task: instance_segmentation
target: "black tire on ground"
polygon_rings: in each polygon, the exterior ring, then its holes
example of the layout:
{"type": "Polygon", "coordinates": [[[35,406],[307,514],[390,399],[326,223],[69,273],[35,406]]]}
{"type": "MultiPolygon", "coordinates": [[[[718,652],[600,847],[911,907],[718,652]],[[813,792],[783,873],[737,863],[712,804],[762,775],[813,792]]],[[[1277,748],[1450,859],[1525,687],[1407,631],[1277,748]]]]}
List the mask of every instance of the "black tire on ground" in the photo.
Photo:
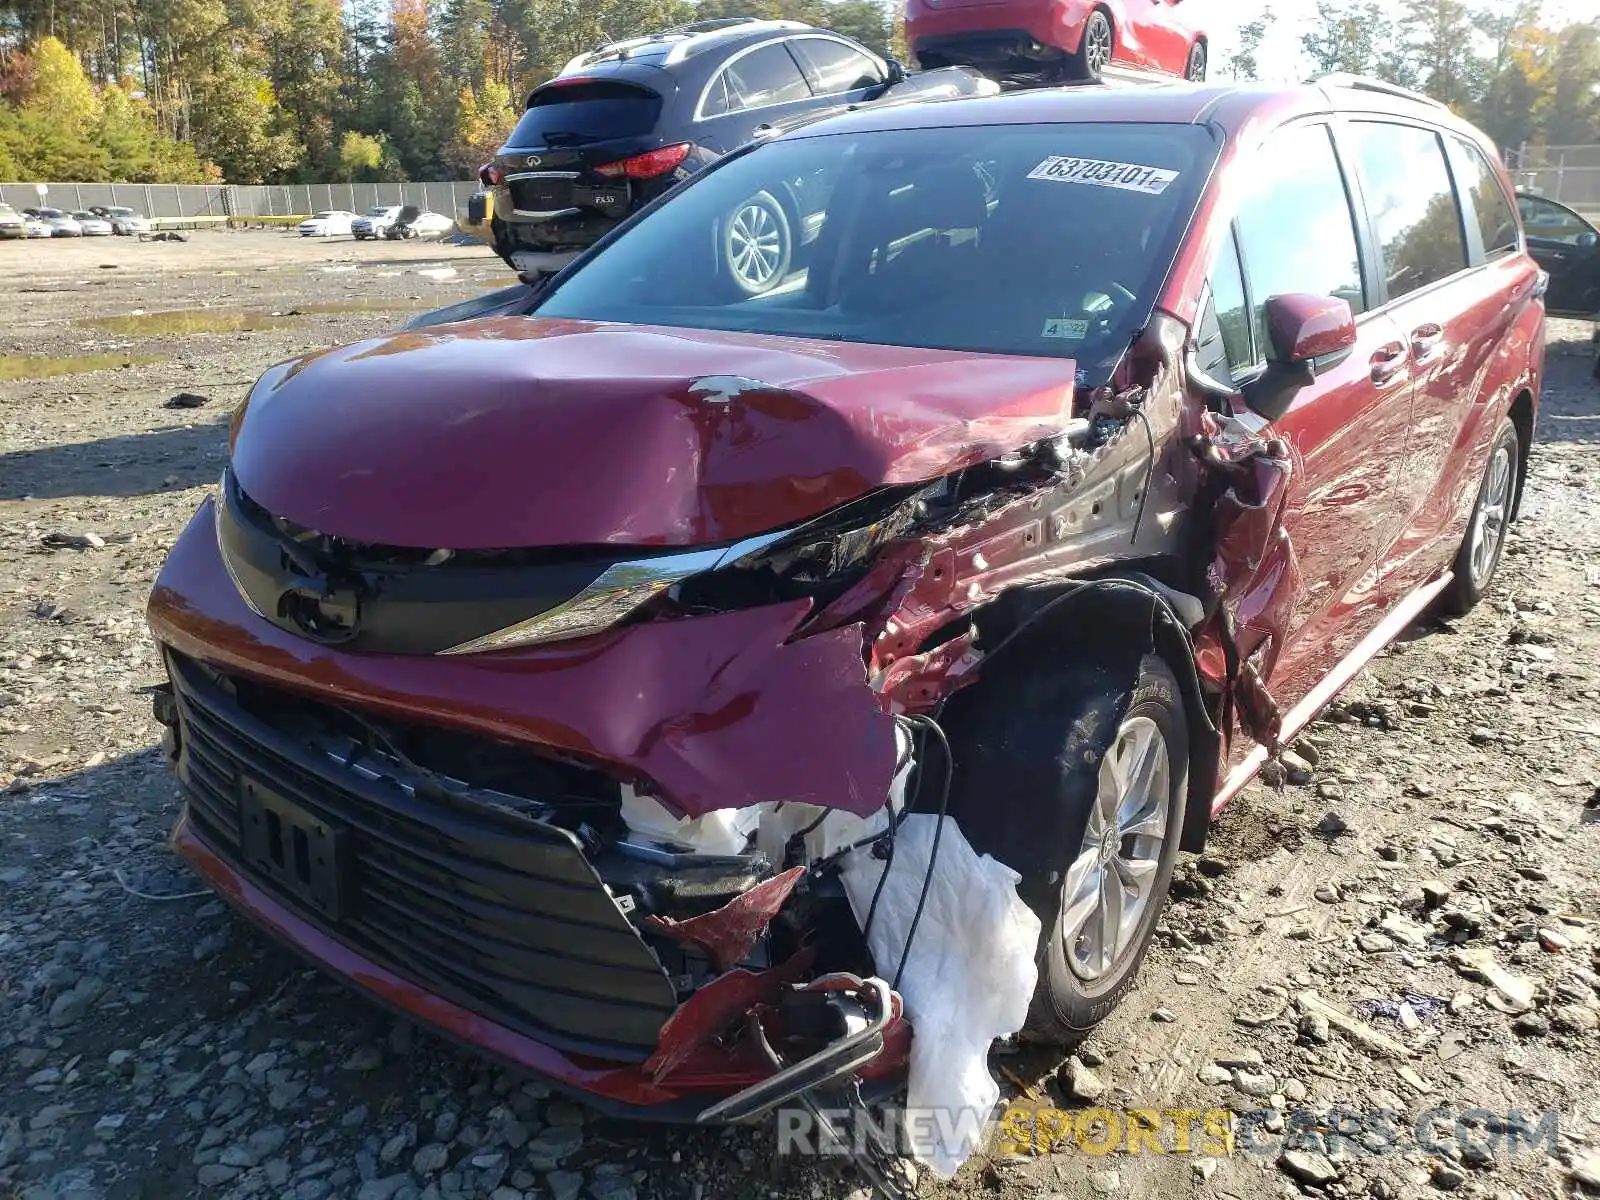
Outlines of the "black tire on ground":
{"type": "Polygon", "coordinates": [[[1183,76],[1187,80],[1196,82],[1205,81],[1208,64],[1207,45],[1202,41],[1196,41],[1190,49],[1183,76]]]}
{"type": "Polygon", "coordinates": [[[1019,893],[1040,918],[1043,928],[1038,957],[1039,977],[1026,1030],[1029,1039],[1066,1046],[1080,1041],[1113,1010],[1133,985],[1166,900],[1184,821],[1188,782],[1188,733],[1182,693],[1170,667],[1154,654],[1140,659],[1131,701],[1119,719],[1117,712],[1126,698],[1126,671],[1090,662],[1042,664],[977,686],[950,718],[961,720],[951,809],[974,848],[1007,860],[1005,824],[1024,824],[1035,848],[1036,863],[1023,867],[1019,893]],[[1109,893],[1094,882],[1116,880],[1119,898],[1129,877],[1140,880],[1138,912],[1127,912],[1108,956],[1092,933],[1107,931],[1102,904],[1080,920],[1085,904],[1109,893]],[[1139,745],[1152,748],[1147,804],[1137,803],[1137,789],[1129,788],[1125,804],[1114,795],[1112,759],[1126,766],[1139,745]],[[1121,837],[1095,815],[1098,803],[1110,807],[1117,827],[1138,826],[1142,833],[1121,837]]]}
{"type": "Polygon", "coordinates": [[[738,294],[754,297],[770,291],[787,277],[794,249],[791,221],[780,201],[768,191],[761,191],[745,199],[730,210],[721,223],[719,246],[723,276],[738,294]]]}
{"type": "Polygon", "coordinates": [[[1489,587],[1503,553],[1521,465],[1521,449],[1518,431],[1510,418],[1503,418],[1496,434],[1464,536],[1453,565],[1453,579],[1438,600],[1439,611],[1448,615],[1462,615],[1477,605],[1489,587]]]}
{"type": "Polygon", "coordinates": [[[1115,45],[1115,32],[1109,17],[1102,9],[1094,9],[1086,20],[1079,46],[1067,59],[1068,73],[1073,78],[1081,80],[1094,80],[1099,78],[1102,70],[1110,61],[1115,45]]]}

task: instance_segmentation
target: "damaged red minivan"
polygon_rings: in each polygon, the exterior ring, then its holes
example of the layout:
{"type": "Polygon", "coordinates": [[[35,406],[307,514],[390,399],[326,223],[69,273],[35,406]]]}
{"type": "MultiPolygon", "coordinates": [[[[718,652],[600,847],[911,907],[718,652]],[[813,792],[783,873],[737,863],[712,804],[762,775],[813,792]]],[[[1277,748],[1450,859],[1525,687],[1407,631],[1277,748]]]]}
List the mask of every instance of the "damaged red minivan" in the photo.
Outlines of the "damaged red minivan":
{"type": "Polygon", "coordinates": [[[1067,1042],[1094,1026],[1130,986],[1164,903],[1176,853],[1202,847],[1212,815],[1396,633],[1430,607],[1464,611],[1489,585],[1519,501],[1543,371],[1543,287],[1492,145],[1438,104],[1347,78],[1307,87],[1079,87],[859,112],[792,130],[730,155],[628,221],[553,281],[269,369],[233,420],[227,473],[170,552],[149,605],[172,685],[156,699],[185,803],[174,845],[233,905],[340,978],[435,1028],[618,1110],[668,1117],[748,1116],[827,1084],[895,1081],[914,1029],[839,877],[842,855],[891,858],[901,822],[925,814],[1017,873],[1016,893],[1041,925],[1028,1034],[1067,1042]],[[746,199],[776,202],[813,232],[782,285],[753,299],[727,278],[716,225],[746,199]]]}

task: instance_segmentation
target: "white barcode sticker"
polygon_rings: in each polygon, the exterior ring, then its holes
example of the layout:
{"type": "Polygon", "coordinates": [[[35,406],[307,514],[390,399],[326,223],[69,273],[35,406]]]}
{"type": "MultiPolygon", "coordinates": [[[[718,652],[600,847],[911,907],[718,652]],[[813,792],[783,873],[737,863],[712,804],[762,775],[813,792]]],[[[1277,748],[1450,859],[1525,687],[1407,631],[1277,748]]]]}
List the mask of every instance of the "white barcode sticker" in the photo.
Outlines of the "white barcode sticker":
{"type": "Polygon", "coordinates": [[[1029,172],[1026,178],[1075,183],[1133,191],[1154,195],[1162,193],[1179,175],[1179,171],[1130,163],[1063,156],[1053,156],[1044,160],[1029,172]]]}

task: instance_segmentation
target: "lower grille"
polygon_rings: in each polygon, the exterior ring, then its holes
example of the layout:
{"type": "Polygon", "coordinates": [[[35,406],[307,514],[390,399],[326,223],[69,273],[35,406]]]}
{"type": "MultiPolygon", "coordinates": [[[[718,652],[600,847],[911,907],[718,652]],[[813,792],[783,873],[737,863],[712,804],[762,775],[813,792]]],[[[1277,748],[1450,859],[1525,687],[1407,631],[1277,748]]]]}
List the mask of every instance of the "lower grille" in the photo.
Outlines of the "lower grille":
{"type": "Polygon", "coordinates": [[[630,1062],[647,1058],[677,1002],[671,979],[600,881],[574,834],[552,824],[461,797],[419,796],[389,780],[368,778],[257,718],[199,665],[170,653],[168,662],[182,726],[178,772],[195,828],[215,850],[332,935],[383,965],[462,1006],[561,1050],[630,1062]]]}

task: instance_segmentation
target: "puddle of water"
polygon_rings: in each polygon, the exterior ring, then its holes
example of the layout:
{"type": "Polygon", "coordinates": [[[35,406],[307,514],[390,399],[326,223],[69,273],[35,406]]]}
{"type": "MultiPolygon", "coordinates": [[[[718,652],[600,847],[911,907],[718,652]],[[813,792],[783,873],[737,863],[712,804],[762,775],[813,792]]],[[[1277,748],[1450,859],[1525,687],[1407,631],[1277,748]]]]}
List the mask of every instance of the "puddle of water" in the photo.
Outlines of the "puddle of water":
{"type": "Polygon", "coordinates": [[[146,364],[161,360],[155,357],[114,354],[90,354],[74,356],[16,356],[0,355],[0,382],[48,378],[54,376],[103,370],[146,364]]]}
{"type": "Polygon", "coordinates": [[[145,336],[167,334],[229,333],[261,331],[293,324],[292,319],[267,313],[211,308],[145,312],[139,312],[118,316],[85,319],[84,324],[125,336],[145,336]]]}
{"type": "Polygon", "coordinates": [[[301,304],[285,311],[285,316],[306,315],[337,315],[402,311],[416,306],[418,301],[405,297],[353,299],[349,301],[301,304]]]}

